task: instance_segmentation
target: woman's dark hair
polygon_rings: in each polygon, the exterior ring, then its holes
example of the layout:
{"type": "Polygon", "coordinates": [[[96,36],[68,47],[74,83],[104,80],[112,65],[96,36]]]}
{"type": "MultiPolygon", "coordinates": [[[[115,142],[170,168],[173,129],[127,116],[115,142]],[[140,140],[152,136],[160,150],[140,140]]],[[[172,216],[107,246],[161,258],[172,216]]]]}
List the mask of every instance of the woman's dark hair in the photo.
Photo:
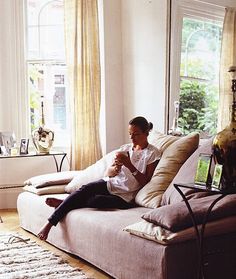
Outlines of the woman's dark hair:
{"type": "Polygon", "coordinates": [[[142,117],[143,116],[139,116],[134,118],[129,121],[129,125],[133,125],[139,127],[143,133],[147,132],[148,133],[151,129],[152,131],[153,125],[152,123],[147,121],[146,118],[142,117]]]}

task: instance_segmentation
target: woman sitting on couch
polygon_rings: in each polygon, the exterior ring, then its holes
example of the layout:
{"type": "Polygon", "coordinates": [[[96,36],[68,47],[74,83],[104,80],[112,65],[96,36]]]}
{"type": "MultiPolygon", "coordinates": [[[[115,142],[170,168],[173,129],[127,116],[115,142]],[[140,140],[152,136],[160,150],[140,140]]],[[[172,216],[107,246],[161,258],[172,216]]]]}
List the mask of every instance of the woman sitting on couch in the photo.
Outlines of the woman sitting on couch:
{"type": "Polygon", "coordinates": [[[155,147],[148,143],[148,136],[150,131],[153,127],[152,123],[147,121],[144,117],[139,116],[130,121],[128,129],[132,143],[121,146],[115,157],[114,162],[107,170],[104,178],[100,180],[84,185],[79,189],[68,196],[65,200],[61,200],[53,198],[46,199],[46,204],[55,208],[54,213],[49,217],[48,221],[43,227],[37,236],[42,240],[46,240],[52,226],[56,226],[59,221],[71,210],[85,207],[98,208],[113,208],[126,209],[134,206],[134,200],[135,196],[140,189],[151,180],[151,178],[160,158],[160,151],[155,147]]]}

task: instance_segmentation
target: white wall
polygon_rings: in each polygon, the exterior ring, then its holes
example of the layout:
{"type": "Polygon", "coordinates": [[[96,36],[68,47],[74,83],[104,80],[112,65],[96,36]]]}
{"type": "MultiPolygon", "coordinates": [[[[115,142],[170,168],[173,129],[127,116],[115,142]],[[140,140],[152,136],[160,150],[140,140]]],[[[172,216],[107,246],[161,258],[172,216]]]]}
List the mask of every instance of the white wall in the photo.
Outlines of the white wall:
{"type": "Polygon", "coordinates": [[[124,110],[123,103],[124,95],[123,88],[122,65],[122,40],[121,17],[121,4],[120,0],[103,0],[104,30],[104,43],[104,60],[100,62],[104,64],[103,70],[104,70],[104,91],[105,99],[104,97],[105,106],[105,125],[103,133],[105,134],[105,145],[104,149],[105,153],[110,151],[122,144],[124,135],[123,134],[124,110]]]}
{"type": "MultiPolygon", "coordinates": [[[[122,36],[123,42],[122,46],[123,52],[123,82],[125,117],[124,120],[125,136],[127,133],[127,124],[129,120],[135,116],[140,115],[145,117],[154,124],[154,128],[164,132],[165,122],[165,91],[166,51],[166,23],[167,1],[130,0],[128,1],[122,0],[122,36]]],[[[126,136],[126,140],[129,138],[126,136]]]]}
{"type": "Polygon", "coordinates": [[[108,152],[126,142],[129,141],[127,129],[129,120],[138,115],[145,116],[149,121],[153,122],[155,128],[164,131],[165,123],[165,83],[166,61],[166,21],[167,1],[135,0],[104,0],[104,45],[105,55],[104,62],[105,74],[106,118],[106,151],[108,152]]]}

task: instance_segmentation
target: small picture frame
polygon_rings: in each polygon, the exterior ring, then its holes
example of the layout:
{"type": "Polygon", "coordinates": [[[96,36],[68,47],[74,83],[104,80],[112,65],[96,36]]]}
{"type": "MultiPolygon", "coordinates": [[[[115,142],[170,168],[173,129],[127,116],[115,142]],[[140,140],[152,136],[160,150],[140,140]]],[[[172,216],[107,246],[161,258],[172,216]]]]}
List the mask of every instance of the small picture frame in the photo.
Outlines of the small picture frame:
{"type": "Polygon", "coordinates": [[[216,163],[214,170],[213,178],[212,181],[212,185],[210,185],[214,188],[216,188],[220,190],[221,188],[221,180],[223,168],[223,165],[217,164],[216,163]]]}
{"type": "Polygon", "coordinates": [[[194,182],[199,185],[208,186],[210,178],[210,170],[211,166],[212,156],[211,154],[200,153],[199,156],[198,160],[197,169],[195,177],[194,182]]]}
{"type": "Polygon", "coordinates": [[[20,147],[20,155],[28,154],[28,151],[29,139],[23,138],[22,140],[21,138],[20,147]]]}
{"type": "Polygon", "coordinates": [[[8,154],[6,149],[5,146],[1,145],[0,148],[0,155],[3,156],[7,156],[8,154]]]}
{"type": "Polygon", "coordinates": [[[0,133],[1,139],[1,145],[6,147],[6,151],[9,155],[10,153],[11,148],[15,146],[16,142],[15,136],[14,132],[2,132],[0,133]]]}

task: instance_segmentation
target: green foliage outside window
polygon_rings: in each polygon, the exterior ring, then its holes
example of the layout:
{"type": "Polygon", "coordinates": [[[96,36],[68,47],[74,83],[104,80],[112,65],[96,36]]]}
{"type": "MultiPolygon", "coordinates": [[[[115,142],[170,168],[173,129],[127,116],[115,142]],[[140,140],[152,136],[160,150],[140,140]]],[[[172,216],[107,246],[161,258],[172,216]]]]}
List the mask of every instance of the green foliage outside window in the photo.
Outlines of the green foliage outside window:
{"type": "Polygon", "coordinates": [[[203,132],[208,135],[212,135],[216,133],[217,115],[218,102],[217,101],[218,97],[216,93],[216,88],[213,86],[209,86],[204,83],[200,83],[197,81],[181,80],[180,95],[180,101],[179,122],[179,126],[184,134],[195,131],[199,132],[203,132]]]}
{"type": "Polygon", "coordinates": [[[183,21],[181,58],[180,73],[181,80],[180,85],[179,99],[180,103],[179,118],[178,124],[183,134],[195,131],[203,133],[206,136],[210,136],[216,134],[218,108],[219,88],[218,83],[220,48],[221,41],[222,23],[212,22],[205,20],[184,17],[183,21]]]}
{"type": "Polygon", "coordinates": [[[39,126],[38,120],[36,116],[36,112],[38,112],[40,108],[40,93],[37,84],[38,80],[41,78],[42,74],[41,74],[36,66],[32,64],[28,64],[28,72],[29,82],[28,84],[29,88],[30,108],[31,129],[31,131],[32,131],[39,126]]]}

